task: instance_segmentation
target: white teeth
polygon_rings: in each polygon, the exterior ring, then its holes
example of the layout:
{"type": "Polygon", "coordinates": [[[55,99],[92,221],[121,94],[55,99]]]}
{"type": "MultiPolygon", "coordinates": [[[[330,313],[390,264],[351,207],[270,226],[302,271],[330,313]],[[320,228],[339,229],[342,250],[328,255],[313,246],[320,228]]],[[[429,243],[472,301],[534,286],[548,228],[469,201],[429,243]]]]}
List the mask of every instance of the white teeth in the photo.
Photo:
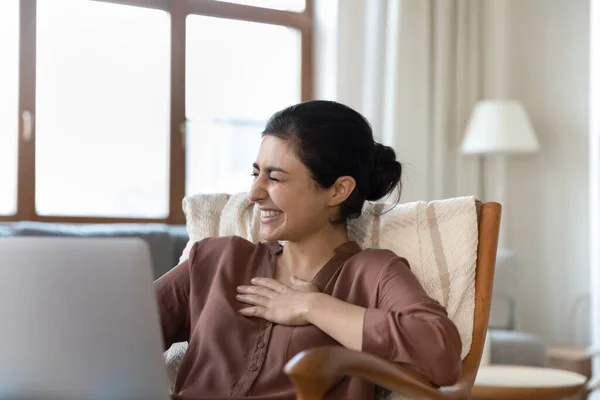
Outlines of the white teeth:
{"type": "Polygon", "coordinates": [[[274,217],[279,215],[283,213],[280,211],[270,211],[272,210],[264,211],[265,210],[261,211],[261,216],[264,217],[274,217]]]}

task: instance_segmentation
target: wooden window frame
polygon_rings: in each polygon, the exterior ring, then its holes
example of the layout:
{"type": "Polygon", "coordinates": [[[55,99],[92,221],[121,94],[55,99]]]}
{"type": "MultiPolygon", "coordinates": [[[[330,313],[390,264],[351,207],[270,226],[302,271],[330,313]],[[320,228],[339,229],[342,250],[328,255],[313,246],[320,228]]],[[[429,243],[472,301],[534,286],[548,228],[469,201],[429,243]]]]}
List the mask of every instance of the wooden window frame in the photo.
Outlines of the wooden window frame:
{"type": "Polygon", "coordinates": [[[314,0],[307,0],[304,12],[284,11],[237,4],[214,0],[89,0],[101,2],[164,10],[171,15],[170,137],[169,208],[168,217],[155,219],[147,218],[94,217],[88,216],[46,216],[38,215],[35,208],[35,167],[36,33],[37,0],[20,0],[19,47],[19,120],[17,198],[17,211],[15,215],[5,216],[0,215],[0,222],[30,221],[66,223],[164,223],[174,225],[185,223],[185,217],[182,212],[181,203],[185,195],[185,148],[182,144],[185,139],[182,127],[186,123],[185,108],[185,22],[188,15],[198,15],[279,25],[298,29],[301,35],[301,100],[308,100],[312,98],[313,79],[313,12],[314,0]],[[31,112],[33,116],[33,125],[29,126],[32,134],[28,140],[22,133],[25,128],[23,112],[31,112]]]}

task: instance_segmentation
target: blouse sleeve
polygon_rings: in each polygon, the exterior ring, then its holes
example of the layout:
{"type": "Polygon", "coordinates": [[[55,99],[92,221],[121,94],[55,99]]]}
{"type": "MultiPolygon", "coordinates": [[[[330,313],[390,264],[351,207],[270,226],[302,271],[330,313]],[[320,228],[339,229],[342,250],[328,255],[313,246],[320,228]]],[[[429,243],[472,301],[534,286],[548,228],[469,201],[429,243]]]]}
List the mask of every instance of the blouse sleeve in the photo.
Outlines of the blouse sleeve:
{"type": "Polygon", "coordinates": [[[164,342],[165,350],[169,349],[173,343],[188,341],[190,330],[190,266],[193,265],[193,258],[197,245],[196,243],[190,251],[189,258],[172,269],[154,282],[154,287],[156,292],[164,342]]]}
{"type": "Polygon", "coordinates": [[[433,383],[440,386],[451,385],[457,381],[461,371],[461,342],[458,330],[454,324],[448,317],[445,308],[429,297],[409,268],[405,259],[395,258],[381,270],[375,285],[377,299],[375,308],[367,308],[364,321],[362,350],[407,367],[419,373],[433,383]]]}

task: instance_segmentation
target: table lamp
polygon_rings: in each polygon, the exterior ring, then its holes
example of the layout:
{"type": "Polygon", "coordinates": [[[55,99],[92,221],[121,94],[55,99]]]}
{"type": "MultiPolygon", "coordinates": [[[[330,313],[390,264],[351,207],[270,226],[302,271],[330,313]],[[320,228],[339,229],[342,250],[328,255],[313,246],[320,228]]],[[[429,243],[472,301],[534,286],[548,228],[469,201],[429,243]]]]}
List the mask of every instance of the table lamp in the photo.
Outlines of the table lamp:
{"type": "Polygon", "coordinates": [[[503,249],[507,245],[505,236],[507,216],[506,191],[506,172],[505,159],[507,155],[534,153],[540,150],[540,146],[532,125],[522,104],[518,101],[506,100],[485,100],[477,103],[469,120],[465,135],[461,145],[461,153],[468,155],[486,156],[486,166],[493,174],[487,183],[491,183],[490,188],[482,177],[480,184],[483,197],[485,201],[496,201],[501,203],[503,208],[502,212],[503,216],[501,229],[498,248],[503,249]]]}

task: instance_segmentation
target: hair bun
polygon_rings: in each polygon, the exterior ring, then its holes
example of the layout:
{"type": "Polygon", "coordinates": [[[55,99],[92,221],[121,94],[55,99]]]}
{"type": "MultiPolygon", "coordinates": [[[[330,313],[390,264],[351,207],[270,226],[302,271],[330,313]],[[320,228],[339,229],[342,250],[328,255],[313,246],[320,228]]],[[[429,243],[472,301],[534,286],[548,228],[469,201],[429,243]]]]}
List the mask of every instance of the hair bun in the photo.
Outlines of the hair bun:
{"type": "Polygon", "coordinates": [[[374,164],[371,176],[369,192],[365,200],[376,201],[389,194],[398,186],[400,186],[400,182],[402,173],[402,165],[397,161],[395,152],[393,148],[384,145],[380,143],[375,143],[375,151],[374,164]]]}

